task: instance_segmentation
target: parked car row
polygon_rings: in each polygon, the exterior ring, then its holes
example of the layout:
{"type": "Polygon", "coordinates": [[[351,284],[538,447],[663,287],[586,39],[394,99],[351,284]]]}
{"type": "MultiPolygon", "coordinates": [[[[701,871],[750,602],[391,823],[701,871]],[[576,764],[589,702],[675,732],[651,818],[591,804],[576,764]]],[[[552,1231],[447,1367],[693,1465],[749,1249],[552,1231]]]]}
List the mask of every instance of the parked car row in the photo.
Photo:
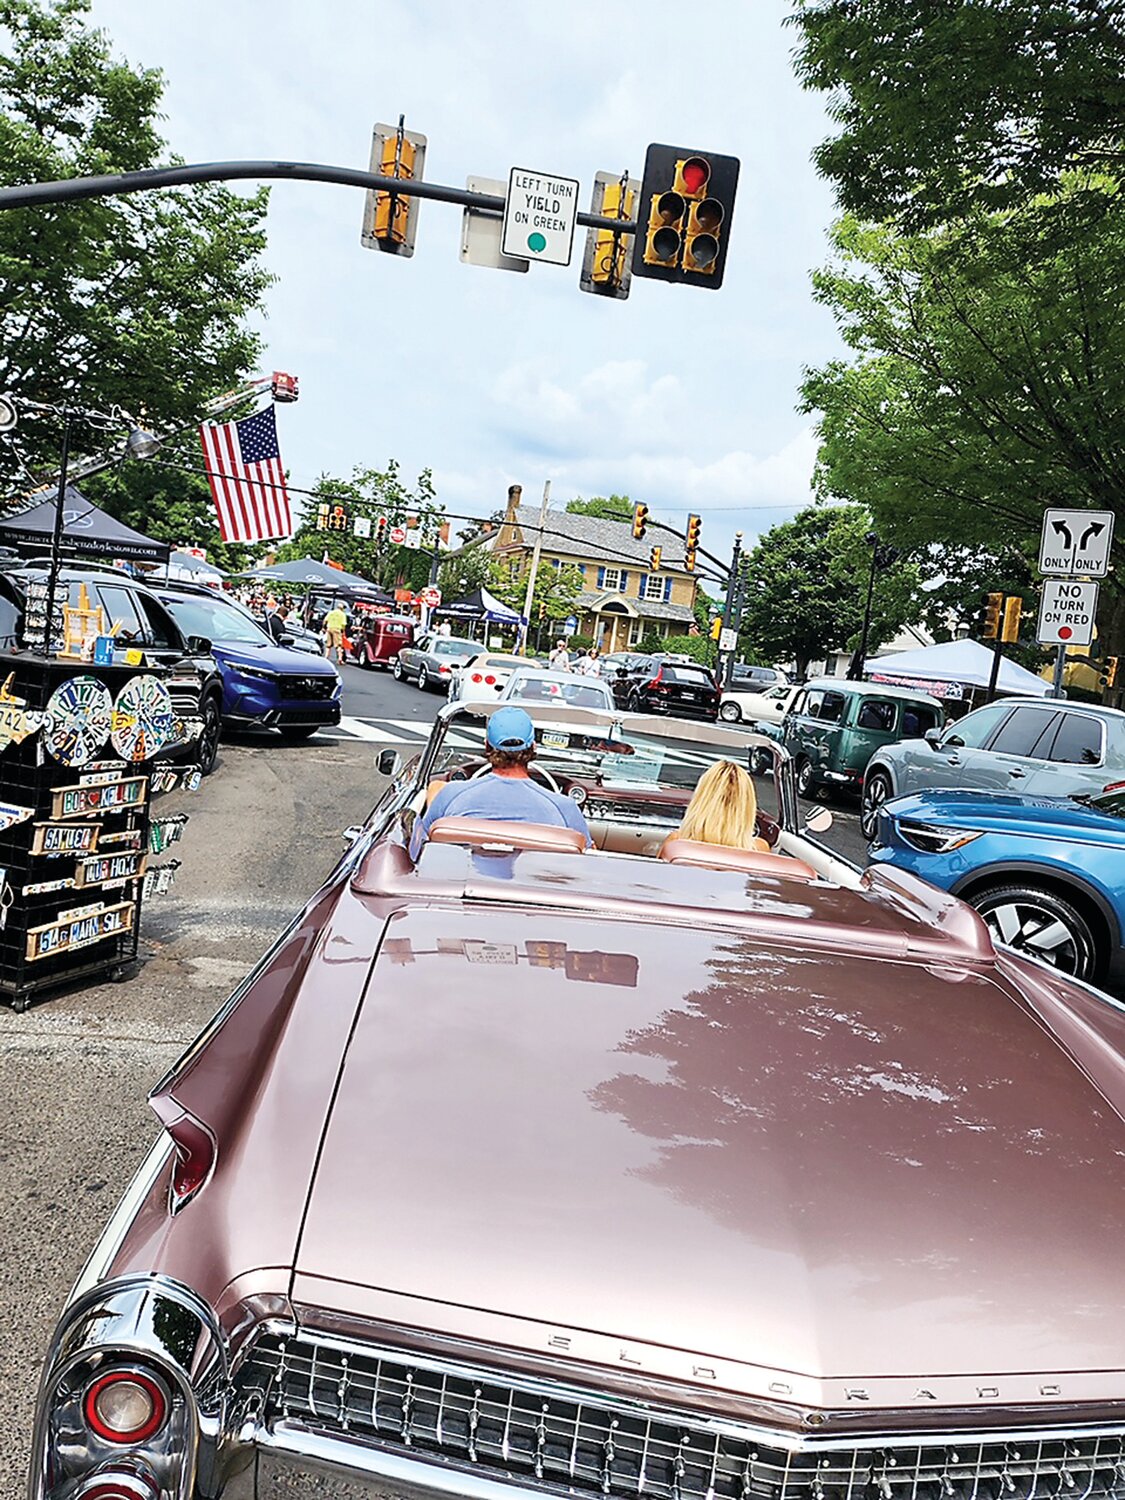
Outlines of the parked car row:
{"type": "MultiPolygon", "coordinates": [[[[178,712],[185,718],[199,718],[203,727],[196,755],[205,775],[214,769],[223,727],[271,727],[290,739],[306,738],[322,726],[339,723],[341,682],[337,669],[325,659],[293,648],[288,634],[275,641],[245,607],[205,586],[186,583],[151,586],[116,568],[74,565],[60,574],[60,595],[76,607],[83,589],[91,605],[100,607],[119,648],[141,648],[147,661],[172,669],[168,687],[178,712]]],[[[42,566],[10,567],[0,575],[0,636],[14,644],[20,642],[29,583],[44,579],[42,566]]]]}

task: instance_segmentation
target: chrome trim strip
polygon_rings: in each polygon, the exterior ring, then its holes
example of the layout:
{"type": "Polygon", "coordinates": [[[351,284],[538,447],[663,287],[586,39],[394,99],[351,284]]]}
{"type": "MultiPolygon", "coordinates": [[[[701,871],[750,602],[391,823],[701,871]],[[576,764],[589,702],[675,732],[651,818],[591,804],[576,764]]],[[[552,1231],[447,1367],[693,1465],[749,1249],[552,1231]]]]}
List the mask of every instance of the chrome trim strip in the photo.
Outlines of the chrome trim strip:
{"type": "Polygon", "coordinates": [[[107,1268],[123,1242],[141,1203],[157,1180],[174,1149],[171,1139],[162,1129],[134,1175],[90,1253],[86,1262],[64,1303],[64,1312],[78,1299],[104,1278],[107,1268]]]}

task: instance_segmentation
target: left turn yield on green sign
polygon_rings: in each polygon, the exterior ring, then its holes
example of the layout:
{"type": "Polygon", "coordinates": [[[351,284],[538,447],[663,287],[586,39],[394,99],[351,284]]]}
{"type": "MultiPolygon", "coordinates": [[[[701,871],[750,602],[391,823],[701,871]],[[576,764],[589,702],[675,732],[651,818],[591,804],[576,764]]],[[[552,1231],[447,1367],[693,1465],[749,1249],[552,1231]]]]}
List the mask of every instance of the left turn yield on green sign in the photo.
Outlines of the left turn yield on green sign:
{"type": "Polygon", "coordinates": [[[501,250],[503,255],[565,266],[570,263],[578,208],[580,184],[578,180],[522,168],[511,168],[503,225],[501,250]]]}

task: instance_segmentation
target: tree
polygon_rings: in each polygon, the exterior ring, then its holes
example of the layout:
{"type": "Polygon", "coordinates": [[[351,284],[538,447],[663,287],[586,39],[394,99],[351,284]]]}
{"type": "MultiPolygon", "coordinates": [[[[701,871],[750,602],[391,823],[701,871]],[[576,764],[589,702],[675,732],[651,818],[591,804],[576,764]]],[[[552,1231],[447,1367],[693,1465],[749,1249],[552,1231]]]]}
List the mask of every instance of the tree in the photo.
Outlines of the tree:
{"type": "Polygon", "coordinates": [[[941,0],[918,6],[892,0],[801,0],[788,22],[801,33],[795,68],[804,86],[829,94],[829,110],[841,130],[814,153],[818,168],[833,183],[842,208],[866,220],[894,219],[911,228],[946,222],[976,207],[1009,207],[1055,188],[1071,166],[1116,173],[1123,166],[1122,123],[1125,118],[1125,37],[1118,0],[941,0]]]}
{"type": "MultiPolygon", "coordinates": [[[[532,626],[541,621],[560,621],[572,613],[578,596],[585,588],[583,571],[580,567],[564,564],[557,568],[541,563],[537,573],[529,618],[532,626]]],[[[493,582],[489,590],[504,603],[522,613],[524,609],[527,577],[526,558],[521,554],[508,558],[493,559],[493,582]]]]}
{"type": "MultiPolygon", "coordinates": [[[[794,661],[799,676],[804,676],[810,663],[834,649],[855,648],[861,628],[873,548],[866,538],[871,529],[871,516],[860,505],[811,507],[766,533],[748,554],[747,579],[741,628],[748,646],[770,661],[794,661]]],[[[917,571],[908,564],[898,563],[878,572],[868,644],[871,654],[917,613],[917,571]]]]}
{"type": "Polygon", "coordinates": [[[322,474],[315,483],[301,522],[293,538],[278,549],[279,559],[286,560],[309,556],[320,558],[325,552],[347,570],[389,587],[399,585],[418,590],[428,582],[432,558],[432,545],[443,522],[443,511],[436,499],[430,469],[423,470],[411,488],[402,480],[398,463],[391,458],[383,471],[356,465],[350,480],[322,474]],[[386,516],[388,529],[415,520],[423,541],[422,549],[386,543],[380,551],[377,544],[377,521],[386,516]],[[344,530],[319,530],[317,524],[318,505],[342,506],[348,517],[344,530]],[[372,534],[368,539],[355,536],[353,522],[359,516],[372,522],[372,534]]]}
{"type": "MultiPolygon", "coordinates": [[[[214,184],[0,212],[0,389],[47,403],[70,402],[103,410],[119,404],[159,430],[192,422],[208,398],[237,384],[256,363],[261,342],[243,320],[259,308],[271,279],[259,260],[265,245],[266,190],[243,196],[214,184]]],[[[158,130],[162,75],[114,60],[104,35],[84,24],[90,0],[0,0],[0,184],[12,184],[141,169],[172,160],[158,130]]],[[[49,471],[57,462],[60,433],[55,421],[22,420],[13,441],[0,445],[0,494],[27,487],[19,456],[37,471],[49,471]]],[[[102,437],[76,429],[75,450],[102,449],[102,437]]]]}
{"type": "Polygon", "coordinates": [[[566,513],[588,515],[601,519],[631,522],[634,514],[634,503],[629,497],[614,494],[607,497],[592,497],[588,499],[577,497],[566,504],[566,513]]]}
{"type": "MultiPolygon", "coordinates": [[[[808,372],[802,387],[804,411],[820,413],[816,483],[821,496],[867,504],[882,535],[900,547],[915,549],[934,543],[1033,556],[1045,503],[1118,509],[1125,482],[1125,329],[1120,296],[1121,267],[1125,264],[1125,205],[1107,188],[1105,212],[1096,220],[1083,215],[1064,230],[1066,195],[1018,215],[980,215],[939,232],[911,236],[845,219],[835,233],[842,264],[814,276],[816,297],[831,308],[856,358],[808,372]],[[1028,254],[1028,238],[1037,229],[1038,245],[1028,254]]],[[[1114,547],[1118,566],[1125,558],[1124,535],[1114,547]]]]}

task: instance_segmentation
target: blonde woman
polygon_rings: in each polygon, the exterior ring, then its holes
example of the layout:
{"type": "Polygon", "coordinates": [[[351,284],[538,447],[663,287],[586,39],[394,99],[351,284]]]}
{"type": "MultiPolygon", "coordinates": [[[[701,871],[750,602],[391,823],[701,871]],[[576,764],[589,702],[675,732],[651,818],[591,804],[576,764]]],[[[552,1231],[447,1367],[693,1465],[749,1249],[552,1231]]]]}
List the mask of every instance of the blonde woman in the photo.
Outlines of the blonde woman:
{"type": "Polygon", "coordinates": [[[701,777],[689,803],[681,826],[672,837],[752,851],[768,851],[769,845],[756,835],[757,802],[754,784],[747,772],[733,762],[725,759],[716,762],[701,777]]]}

